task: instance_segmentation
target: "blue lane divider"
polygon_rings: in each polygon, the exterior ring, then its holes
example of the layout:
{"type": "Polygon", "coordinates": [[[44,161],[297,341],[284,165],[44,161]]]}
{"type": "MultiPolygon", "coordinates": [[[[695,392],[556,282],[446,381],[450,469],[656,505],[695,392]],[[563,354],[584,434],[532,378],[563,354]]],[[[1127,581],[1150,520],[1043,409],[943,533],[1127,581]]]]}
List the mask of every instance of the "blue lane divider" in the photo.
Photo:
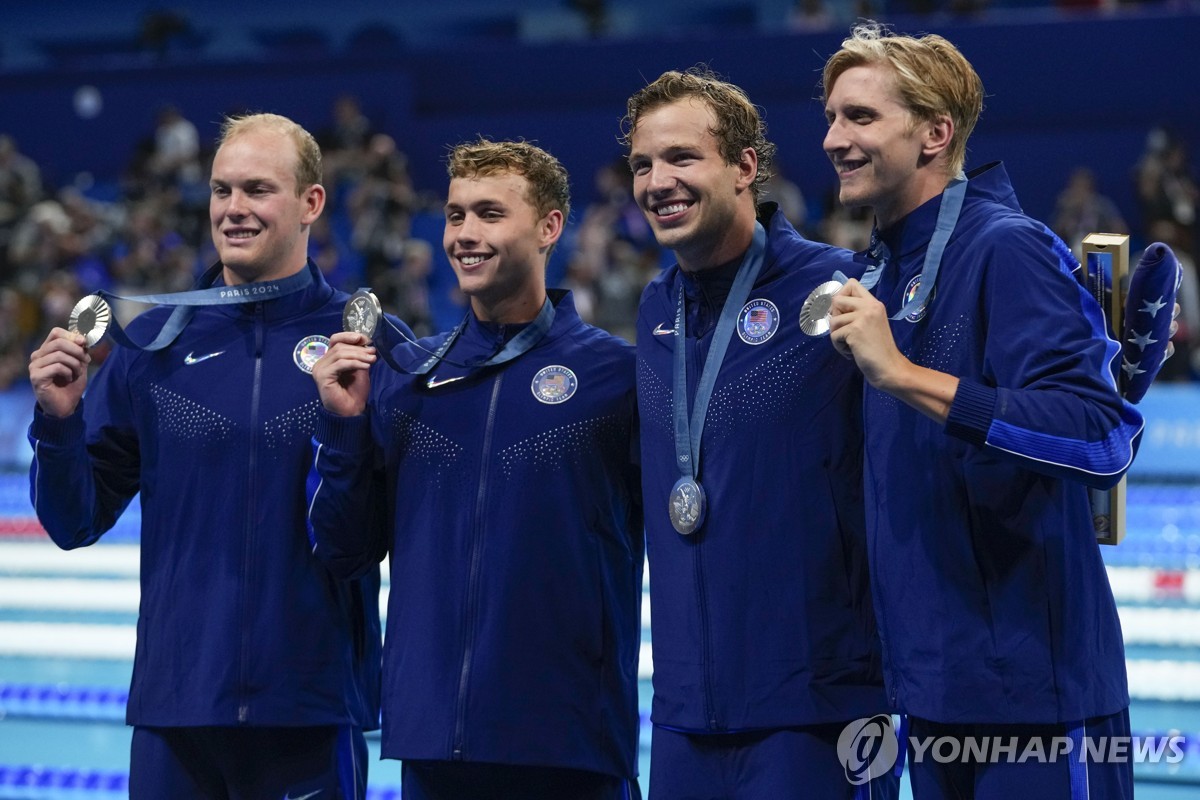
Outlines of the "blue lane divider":
{"type": "Polygon", "coordinates": [[[123,721],[128,698],[128,690],[122,688],[12,683],[0,682],[0,712],[8,716],[47,718],[123,721]]]}
{"type": "Polygon", "coordinates": [[[128,774],[122,771],[85,770],[27,765],[8,766],[0,765],[0,788],[6,796],[46,798],[50,799],[64,797],[79,799],[91,798],[128,797],[128,774]]]}
{"type": "MultiPolygon", "coordinates": [[[[47,767],[32,765],[7,766],[0,764],[0,792],[4,797],[17,798],[36,798],[40,800],[106,800],[128,797],[128,773],[121,771],[94,770],[47,767]]],[[[366,800],[400,800],[401,794],[398,786],[368,788],[366,800]]]]}

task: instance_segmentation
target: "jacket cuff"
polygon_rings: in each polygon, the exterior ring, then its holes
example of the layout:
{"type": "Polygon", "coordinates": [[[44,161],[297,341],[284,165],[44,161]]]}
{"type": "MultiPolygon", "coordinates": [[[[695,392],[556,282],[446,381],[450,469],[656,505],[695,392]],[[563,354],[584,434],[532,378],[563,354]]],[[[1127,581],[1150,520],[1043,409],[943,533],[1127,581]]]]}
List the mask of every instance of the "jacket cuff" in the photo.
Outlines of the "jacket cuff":
{"type": "Polygon", "coordinates": [[[35,404],[33,419],[29,428],[30,437],[40,443],[55,447],[66,447],[75,445],[83,439],[85,434],[85,425],[82,412],[83,404],[82,399],[72,415],[63,418],[51,416],[44,413],[40,405],[35,404]]]}
{"type": "Polygon", "coordinates": [[[987,434],[994,419],[997,396],[997,389],[970,380],[960,379],[955,396],[950,408],[944,430],[948,434],[983,447],[987,440],[987,434]]]}
{"type": "Polygon", "coordinates": [[[370,449],[371,439],[370,418],[366,413],[351,417],[346,417],[334,414],[322,407],[318,409],[314,437],[319,443],[334,450],[350,454],[364,453],[370,449]]]}

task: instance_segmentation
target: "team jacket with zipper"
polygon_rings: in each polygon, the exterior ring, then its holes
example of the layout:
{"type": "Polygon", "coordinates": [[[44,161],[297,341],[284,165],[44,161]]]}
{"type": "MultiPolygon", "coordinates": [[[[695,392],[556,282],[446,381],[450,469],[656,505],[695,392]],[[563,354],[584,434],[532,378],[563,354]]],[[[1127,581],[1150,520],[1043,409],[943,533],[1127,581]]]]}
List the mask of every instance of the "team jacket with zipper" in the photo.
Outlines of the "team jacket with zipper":
{"type": "Polygon", "coordinates": [[[673,266],[651,282],[643,293],[638,320],[638,384],[644,494],[653,622],[654,683],[653,722],[678,730],[707,733],[843,722],[885,711],[878,641],[867,577],[861,479],[861,388],[856,368],[835,352],[828,337],[815,338],[802,333],[799,314],[810,292],[838,272],[861,273],[848,251],[804,240],[771,203],[759,210],[768,234],[764,265],[744,307],[717,376],[701,441],[697,478],[708,496],[707,521],[691,536],[677,534],[668,517],[668,494],[681,473],[676,465],[672,399],[674,347],[686,346],[689,414],[720,312],[740,261],[692,276],[673,266]],[[680,288],[686,296],[686,335],[681,342],[673,331],[680,288]]]}
{"type": "MultiPolygon", "coordinates": [[[[1120,348],[1107,337],[1099,306],[1077,282],[1073,255],[1044,225],[1023,215],[1003,167],[994,163],[971,173],[959,220],[945,250],[933,294],[923,307],[890,324],[897,346],[914,363],[960,378],[946,425],[940,425],[887,394],[868,387],[865,398],[867,515],[872,582],[883,640],[888,691],[900,711],[941,723],[1067,723],[1118,712],[1128,705],[1123,644],[1116,607],[1095,537],[1086,485],[1102,488],[1116,484],[1131,462],[1142,425],[1141,415],[1118,396],[1110,367],[1120,348]]],[[[879,234],[892,255],[874,292],[893,315],[915,291],[942,201],[939,195],[879,234]]]]}
{"type": "MultiPolygon", "coordinates": [[[[67,550],[92,544],[109,530],[137,493],[141,504],[141,599],[133,676],[127,711],[128,724],[154,726],[353,724],[377,728],[380,635],[377,574],[340,582],[311,554],[306,531],[305,479],[312,459],[311,437],[319,404],[310,366],[340,326],[346,295],[333,291],[310,261],[313,283],[301,292],[262,302],[200,308],[175,342],[157,353],[116,347],[95,376],[74,416],[57,420],[36,409],[29,435],[34,450],[30,493],[40,521],[56,544],[67,550]]],[[[157,307],[129,325],[133,338],[147,342],[162,326],[169,309],[157,307]]]]}
{"type": "MultiPolygon", "coordinates": [[[[391,578],[384,660],[383,757],[405,759],[459,760],[580,769],[633,778],[638,744],[637,680],[643,551],[632,347],[580,320],[569,294],[551,291],[557,312],[550,330],[532,349],[500,366],[477,368],[461,366],[493,356],[515,331],[480,323],[472,314],[443,362],[426,376],[407,375],[381,363],[372,369],[368,413],[345,419],[321,412],[316,435],[318,450],[310,485],[316,553],[341,575],[355,576],[390,553],[391,578]],[[385,469],[394,524],[386,537],[362,523],[373,470],[385,469]]],[[[394,351],[395,357],[418,365],[445,341],[446,333],[394,351]]]]}

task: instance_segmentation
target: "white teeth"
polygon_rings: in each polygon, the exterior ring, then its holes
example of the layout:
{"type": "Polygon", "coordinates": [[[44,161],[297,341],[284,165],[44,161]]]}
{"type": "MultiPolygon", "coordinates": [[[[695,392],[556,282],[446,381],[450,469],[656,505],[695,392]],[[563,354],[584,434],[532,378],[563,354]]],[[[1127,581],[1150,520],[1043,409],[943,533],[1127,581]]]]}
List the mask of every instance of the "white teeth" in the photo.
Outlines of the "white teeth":
{"type": "Polygon", "coordinates": [[[257,234],[252,231],[239,231],[237,232],[232,232],[228,234],[228,238],[239,239],[247,239],[251,238],[257,234]]]}
{"type": "Polygon", "coordinates": [[[471,256],[465,256],[460,258],[461,263],[465,266],[474,266],[486,260],[484,256],[473,255],[471,256]]]}
{"type": "Polygon", "coordinates": [[[660,216],[665,216],[681,212],[686,210],[687,206],[684,202],[660,207],[656,210],[656,214],[660,216]]]}

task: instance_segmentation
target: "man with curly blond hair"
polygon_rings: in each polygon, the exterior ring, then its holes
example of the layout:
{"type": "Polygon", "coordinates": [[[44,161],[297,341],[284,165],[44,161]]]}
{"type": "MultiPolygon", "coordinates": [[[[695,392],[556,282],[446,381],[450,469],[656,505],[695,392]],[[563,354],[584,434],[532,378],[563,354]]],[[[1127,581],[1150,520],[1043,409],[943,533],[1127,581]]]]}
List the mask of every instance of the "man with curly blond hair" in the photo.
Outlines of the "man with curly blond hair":
{"type": "Polygon", "coordinates": [[[628,800],[639,797],[636,763],[638,744],[637,676],[643,555],[633,350],[627,343],[581,321],[569,292],[545,288],[545,267],[570,211],[567,173],[553,156],[530,143],[479,140],[452,149],[443,245],[471,308],[457,329],[391,350],[388,363],[375,366],[376,350],[361,333],[339,333],[314,372],[325,408],[318,418],[317,488],[311,510],[319,557],[350,577],[390,556],[391,580],[384,662],[383,757],[401,759],[405,800],[628,800]],[[375,462],[383,465],[393,500],[391,529],[385,537],[371,537],[363,501],[375,462]]]}

